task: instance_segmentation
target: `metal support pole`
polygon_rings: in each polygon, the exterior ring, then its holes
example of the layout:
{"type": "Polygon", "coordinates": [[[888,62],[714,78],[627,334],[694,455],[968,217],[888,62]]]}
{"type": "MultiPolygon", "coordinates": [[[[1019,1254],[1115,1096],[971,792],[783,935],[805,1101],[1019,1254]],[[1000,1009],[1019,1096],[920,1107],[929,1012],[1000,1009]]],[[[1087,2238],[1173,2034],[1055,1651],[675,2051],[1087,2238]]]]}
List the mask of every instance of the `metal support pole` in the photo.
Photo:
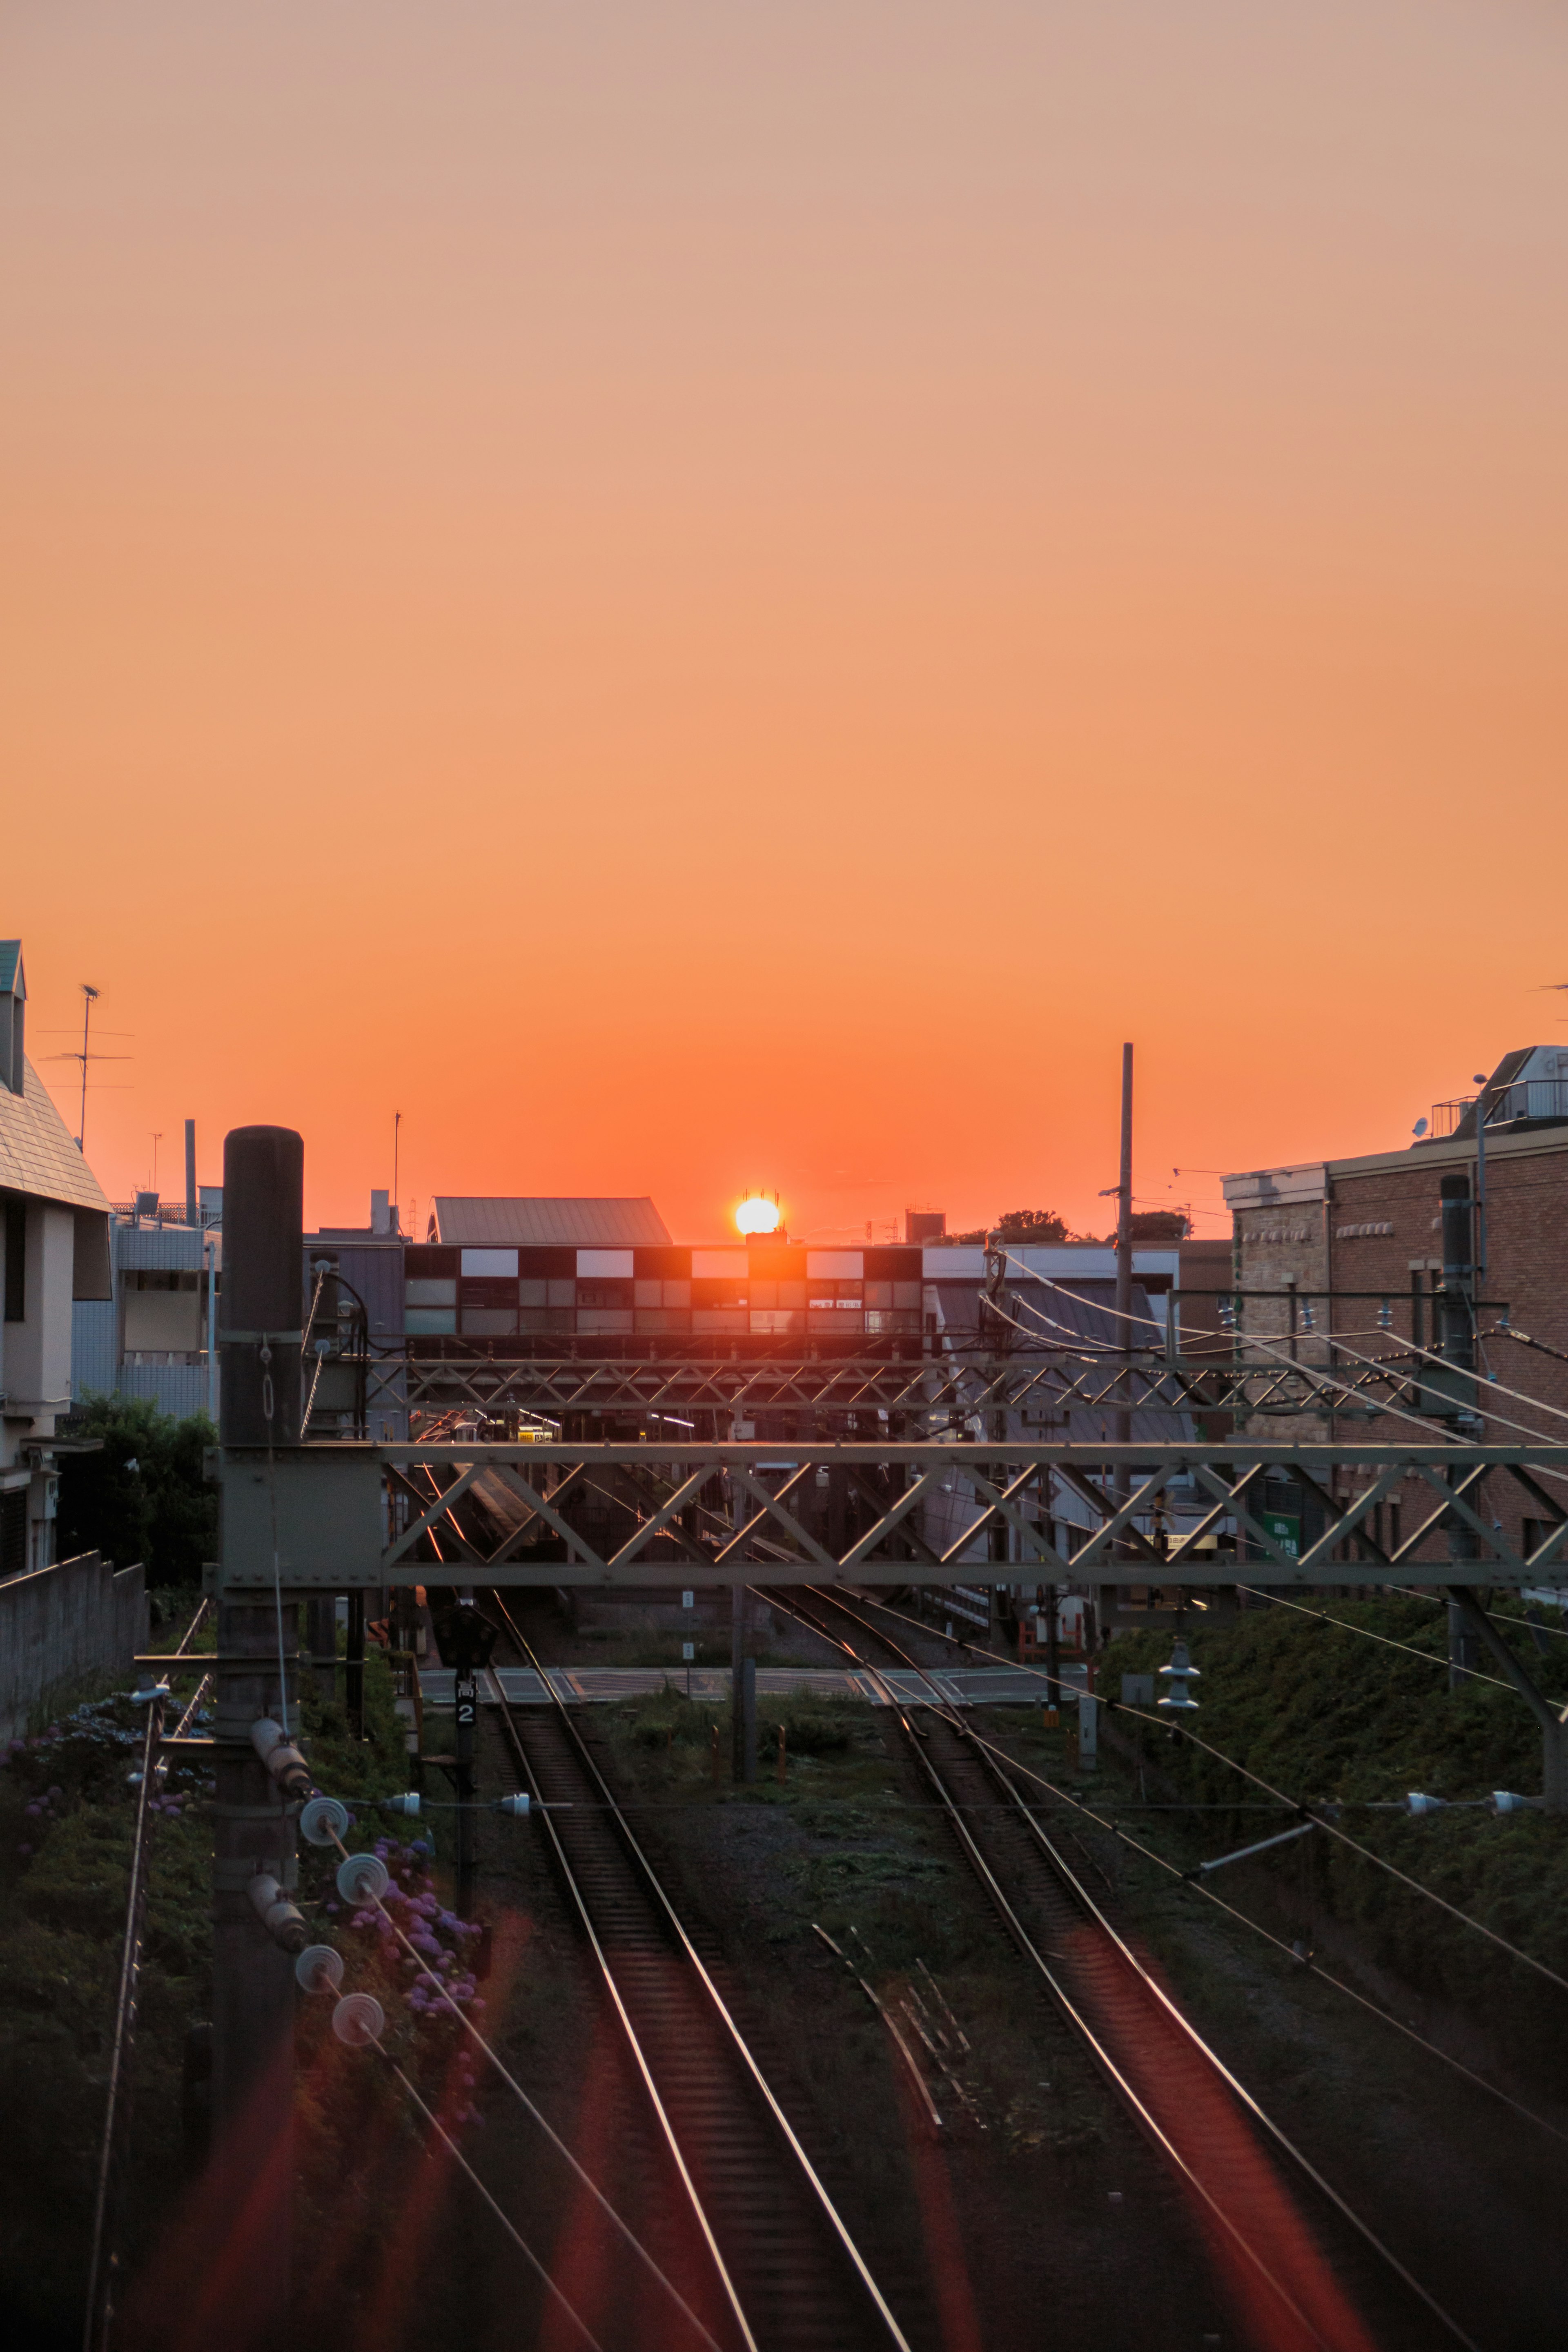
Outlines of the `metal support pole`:
{"type": "MultiPolygon", "coordinates": [[[[1447,1362],[1457,1369],[1450,1378],[1449,1418],[1457,1421],[1473,1409],[1475,1353],[1473,1298],[1473,1220],[1469,1177],[1458,1172],[1442,1177],[1440,1190],[1444,1268],[1441,1304],[1442,1352],[1447,1362]]],[[[1476,1638],[1463,1612],[1451,1604],[1448,1612],[1449,1689],[1462,1690],[1478,1664],[1476,1638]]],[[[1449,1559],[1456,1584],[1465,1585],[1479,1552],[1475,1531],[1456,1517],[1448,1531],[1449,1559]]]]}
{"type": "MultiPolygon", "coordinates": [[[[297,1878],[294,1821],[251,1741],[251,1726],[265,1717],[293,1733],[298,1609],[278,1591],[218,1601],[214,1802],[214,2180],[234,2228],[212,2245],[232,2347],[276,2342],[286,2329],[290,2291],[294,1983],[291,1958],[268,1934],[247,1893],[253,1877],[266,1872],[289,1891],[297,1878]]],[[[230,1132],[225,1146],[226,1278],[221,1435],[225,1446],[291,1447],[300,1433],[302,1141],[289,1129],[253,1128],[230,1132]]]]}
{"type": "Polygon", "coordinates": [[[1047,1625],[1047,1705],[1052,1708],[1059,1708],[1061,1702],[1059,1632],[1059,1615],[1057,1586],[1053,1583],[1045,1586],[1047,1625]]]}
{"type": "Polygon", "coordinates": [[[746,1598],[744,1585],[738,1583],[731,1588],[731,1779],[738,1785],[745,1780],[745,1743],[743,1692],[744,1672],[744,1630],[746,1598]]]}
{"type": "MultiPolygon", "coordinates": [[[[1131,1216],[1132,1209],[1133,1045],[1125,1042],[1122,1055],[1116,1272],[1115,1276],[1116,1343],[1122,1351],[1121,1384],[1124,1399],[1131,1398],[1132,1329],[1131,1319],[1132,1280],[1131,1216]]],[[[1131,1443],[1131,1415],[1130,1401],[1119,1404],[1114,1416],[1115,1443],[1123,1445],[1131,1443]]],[[[1120,1509],[1131,1492],[1129,1474],[1125,1466],[1118,1466],[1113,1484],[1113,1504],[1120,1509]]],[[[1099,1616],[1102,1628],[1106,1622],[1105,1587],[1100,1587],[1099,1616]]],[[[1118,1546],[1118,1557],[1124,1559],[1131,1555],[1124,1538],[1118,1546]]]]}
{"type": "Polygon", "coordinates": [[[1542,1733],[1542,1797],[1546,1811],[1568,1812],[1568,1709],[1561,1713],[1539,1688],[1500,1631],[1477,1593],[1466,1587],[1449,1587],[1449,1622],[1460,1617],[1470,1633],[1472,1651],[1477,1641],[1483,1643],[1536,1716],[1542,1733]]]}
{"type": "Polygon", "coordinates": [[[184,1126],[185,1223],[192,1226],[199,1225],[199,1199],[196,1182],[195,1121],[192,1118],[185,1118],[184,1126]]]}
{"type": "Polygon", "coordinates": [[[336,1595],[311,1597],[306,1605],[306,1643],[317,1688],[322,1697],[330,1701],[336,1696],[336,1595]]]}
{"type": "Polygon", "coordinates": [[[745,1785],[754,1784],[757,1779],[758,1760],[758,1739],[756,1666],[754,1658],[748,1656],[742,1662],[740,1693],[740,1711],[742,1726],[742,1779],[745,1785]]]}
{"type": "Polygon", "coordinates": [[[456,1722],[456,1789],[459,1808],[458,1826],[458,1855],[457,1905],[458,1915],[465,1919],[472,1919],[475,1864],[475,1826],[473,1808],[475,1796],[474,1761],[478,1720],[479,1687],[477,1675],[459,1669],[455,1689],[456,1722]]]}
{"type": "Polygon", "coordinates": [[[351,1738],[363,1739],[366,1598],[363,1588],[354,1588],[349,1591],[344,1667],[345,1708],[351,1738]]]}

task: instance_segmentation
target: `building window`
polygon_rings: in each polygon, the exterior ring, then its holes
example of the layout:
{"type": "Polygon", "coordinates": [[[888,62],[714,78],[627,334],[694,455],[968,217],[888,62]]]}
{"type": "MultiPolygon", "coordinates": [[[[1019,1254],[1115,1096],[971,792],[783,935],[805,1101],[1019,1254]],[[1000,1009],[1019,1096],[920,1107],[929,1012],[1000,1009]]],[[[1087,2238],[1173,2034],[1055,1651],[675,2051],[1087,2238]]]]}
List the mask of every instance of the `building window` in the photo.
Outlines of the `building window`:
{"type": "Polygon", "coordinates": [[[4,1291],[4,1320],[19,1323],[26,1321],[26,1201],[16,1194],[5,1197],[4,1237],[5,1255],[4,1291]]]}

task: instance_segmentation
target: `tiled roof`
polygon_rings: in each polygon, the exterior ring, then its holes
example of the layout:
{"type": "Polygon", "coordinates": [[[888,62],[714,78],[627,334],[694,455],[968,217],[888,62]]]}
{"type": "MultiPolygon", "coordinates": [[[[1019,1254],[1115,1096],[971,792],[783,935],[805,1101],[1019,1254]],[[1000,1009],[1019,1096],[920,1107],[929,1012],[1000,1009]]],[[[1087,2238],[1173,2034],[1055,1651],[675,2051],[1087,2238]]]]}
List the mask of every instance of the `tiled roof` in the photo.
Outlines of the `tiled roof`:
{"type": "Polygon", "coordinates": [[[25,1063],[26,1092],[20,1098],[0,1084],[0,1187],[48,1200],[107,1213],[110,1205],[30,1063],[25,1063]]]}
{"type": "Polygon", "coordinates": [[[650,1197],[436,1197],[432,1203],[435,1238],[445,1244],[461,1246],[662,1246],[672,1239],[650,1197]]]}

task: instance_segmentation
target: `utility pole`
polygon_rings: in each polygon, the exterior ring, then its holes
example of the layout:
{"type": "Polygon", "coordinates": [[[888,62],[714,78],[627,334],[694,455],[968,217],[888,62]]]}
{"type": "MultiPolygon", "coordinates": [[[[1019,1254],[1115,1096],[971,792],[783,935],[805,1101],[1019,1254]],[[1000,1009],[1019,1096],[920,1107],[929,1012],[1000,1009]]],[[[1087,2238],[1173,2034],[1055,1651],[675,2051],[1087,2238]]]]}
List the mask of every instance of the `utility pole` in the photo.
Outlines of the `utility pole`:
{"type": "Polygon", "coordinates": [[[756,1780],[755,1664],[745,1653],[746,1590],[739,1580],[731,1587],[731,1780],[739,1786],[756,1780]]]}
{"type": "MultiPolygon", "coordinates": [[[[1133,1045],[1126,1042],[1122,1050],[1121,1133],[1115,1294],[1117,1343],[1122,1350],[1121,1382],[1124,1401],[1117,1406],[1114,1417],[1115,1443],[1124,1446],[1131,1443],[1131,1399],[1132,1370],[1131,1328],[1132,1253],[1131,1241],[1132,1181],[1133,1045]]],[[[1116,1467],[1112,1489],[1115,1507],[1120,1509],[1131,1494],[1131,1474],[1124,1462],[1116,1467]]],[[[1102,1586],[1097,1615],[1101,1631],[1107,1622],[1102,1586]]],[[[1126,1559],[1131,1551],[1123,1538],[1114,1547],[1117,1559],[1126,1559]]]]}
{"type": "Polygon", "coordinates": [[[1047,1627],[1047,1707],[1059,1711],[1062,1702],[1060,1672],[1059,1614],[1057,1585],[1051,1583],[1045,1587],[1047,1627]]]}
{"type": "MultiPolygon", "coordinates": [[[[214,2142],[211,2183],[233,2230],[213,2248],[215,2276],[205,2292],[221,2300],[229,2347],[277,2344],[286,2333],[290,2289],[294,1985],[291,1954],[263,1918],[262,1888],[285,1899],[297,1880],[295,1827],[289,1801],[304,1772],[282,1760],[297,1722],[297,1607],[280,1592],[228,1599],[219,1590],[217,1622],[214,1909],[214,2142]]],[[[224,1448],[247,1448],[258,1479],[271,1479],[273,1452],[300,1441],[302,1336],[302,1139],[290,1129],[258,1126],[230,1132],[224,1150],[225,1265],[220,1432],[224,1448]]]]}
{"type": "Polygon", "coordinates": [[[1476,1193],[1474,1254],[1476,1296],[1481,1296],[1484,1287],[1488,1260],[1486,1165],[1485,1129],[1489,1097],[1489,1082],[1479,1072],[1474,1078],[1480,1089],[1476,1105],[1477,1132],[1477,1189],[1476,1193]]]}
{"type": "Polygon", "coordinates": [[[184,1126],[185,1223],[192,1227],[200,1227],[199,1202],[196,1181],[195,1123],[194,1118],[185,1118],[184,1126]]]}
{"type": "MultiPolygon", "coordinates": [[[[1455,1422],[1474,1412],[1475,1326],[1472,1253],[1475,1229],[1469,1177],[1462,1172],[1443,1176],[1440,1183],[1443,1275],[1440,1311],[1443,1357],[1454,1370],[1443,1377],[1448,1392],[1448,1418],[1455,1422]]],[[[1462,1690],[1479,1665],[1477,1636],[1462,1606],[1450,1601],[1448,1610],[1449,1690],[1462,1690]]],[[[1476,1533],[1456,1517],[1447,1530],[1452,1584],[1468,1587],[1479,1551],[1476,1533]]]]}
{"type": "MultiPolygon", "coordinates": [[[[1013,1329],[1002,1303],[1007,1253],[999,1230],[987,1234],[983,1298],[993,1311],[982,1305],[981,1341],[994,1355],[1010,1354],[1013,1329]]],[[[1005,1518],[992,1522],[987,1538],[987,1557],[994,1570],[1005,1568],[1008,1560],[1010,1530],[1005,1518]]],[[[993,1408],[987,1414],[987,1436],[1000,1446],[1006,1441],[1006,1410],[993,1408]]],[[[985,1466],[990,1481],[999,1490],[1005,1490],[1008,1482],[1006,1462],[999,1455],[985,1466]]],[[[994,1628],[999,1614],[994,1589],[988,1591],[988,1612],[994,1628]]],[[[993,1574],[993,1587],[1005,1580],[993,1574]]]]}

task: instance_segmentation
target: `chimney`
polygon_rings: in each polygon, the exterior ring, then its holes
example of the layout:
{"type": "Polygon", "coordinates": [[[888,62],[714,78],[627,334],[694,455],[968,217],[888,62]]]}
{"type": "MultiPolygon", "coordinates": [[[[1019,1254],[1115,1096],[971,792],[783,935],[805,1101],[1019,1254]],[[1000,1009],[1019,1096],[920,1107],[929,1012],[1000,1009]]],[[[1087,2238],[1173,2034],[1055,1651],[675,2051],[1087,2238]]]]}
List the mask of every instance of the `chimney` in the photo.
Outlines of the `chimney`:
{"type": "Polygon", "coordinates": [[[373,1190],[371,1193],[370,1226],[373,1234],[384,1235],[392,1231],[389,1191],[385,1190],[373,1190]]]}
{"type": "Polygon", "coordinates": [[[20,940],[0,941],[0,1081],[16,1096],[25,1093],[25,1021],[26,988],[20,940]]]}

